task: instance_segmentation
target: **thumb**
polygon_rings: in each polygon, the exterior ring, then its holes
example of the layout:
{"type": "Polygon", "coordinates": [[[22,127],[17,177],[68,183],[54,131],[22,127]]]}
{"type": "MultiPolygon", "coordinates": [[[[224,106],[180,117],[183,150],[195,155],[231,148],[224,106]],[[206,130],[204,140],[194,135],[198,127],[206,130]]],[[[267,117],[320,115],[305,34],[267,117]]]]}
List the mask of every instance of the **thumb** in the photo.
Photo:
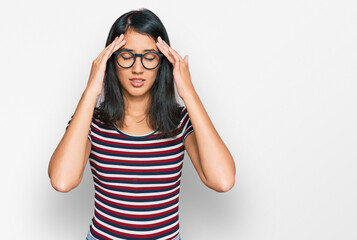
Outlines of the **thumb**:
{"type": "Polygon", "coordinates": [[[188,56],[187,54],[184,58],[184,60],[186,63],[187,65],[188,63],[188,56]]]}

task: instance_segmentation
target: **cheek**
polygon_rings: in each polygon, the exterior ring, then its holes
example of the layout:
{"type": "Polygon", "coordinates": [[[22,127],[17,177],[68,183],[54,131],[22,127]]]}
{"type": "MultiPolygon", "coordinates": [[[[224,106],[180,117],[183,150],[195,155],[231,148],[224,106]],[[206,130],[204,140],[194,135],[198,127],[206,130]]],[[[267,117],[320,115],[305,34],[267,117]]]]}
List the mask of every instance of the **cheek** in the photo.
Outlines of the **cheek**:
{"type": "Polygon", "coordinates": [[[150,76],[153,82],[154,80],[155,82],[157,75],[158,71],[156,70],[152,72],[150,76]]]}
{"type": "Polygon", "coordinates": [[[129,77],[127,72],[125,70],[121,69],[120,70],[117,66],[116,70],[117,76],[118,77],[120,82],[122,82],[127,78],[129,77]]]}

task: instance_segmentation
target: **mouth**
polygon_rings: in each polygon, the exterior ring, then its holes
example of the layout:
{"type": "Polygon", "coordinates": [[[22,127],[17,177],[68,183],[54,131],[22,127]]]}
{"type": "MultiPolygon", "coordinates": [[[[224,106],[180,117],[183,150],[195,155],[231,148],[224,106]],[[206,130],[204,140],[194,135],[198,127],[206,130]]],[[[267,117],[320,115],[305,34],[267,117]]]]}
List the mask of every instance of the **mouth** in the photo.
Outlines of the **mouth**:
{"type": "Polygon", "coordinates": [[[140,86],[144,85],[145,80],[142,78],[133,78],[131,79],[130,80],[131,84],[135,87],[142,87],[140,86]]]}

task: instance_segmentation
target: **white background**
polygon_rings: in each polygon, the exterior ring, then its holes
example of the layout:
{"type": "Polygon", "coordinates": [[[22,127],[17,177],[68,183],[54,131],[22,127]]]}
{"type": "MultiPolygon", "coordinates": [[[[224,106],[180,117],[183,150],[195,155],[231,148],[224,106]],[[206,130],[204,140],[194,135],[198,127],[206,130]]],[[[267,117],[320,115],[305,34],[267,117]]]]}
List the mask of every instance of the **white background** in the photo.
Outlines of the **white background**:
{"type": "Polygon", "coordinates": [[[233,155],[237,167],[236,184],[230,192],[218,193],[206,187],[200,180],[186,153],[180,197],[180,232],[183,240],[220,239],[240,240],[357,239],[355,228],[357,224],[357,162],[357,116],[356,112],[357,94],[357,3],[353,0],[312,0],[290,1],[283,0],[201,1],[38,1],[2,1],[0,6],[1,50],[1,178],[1,239],[72,240],[85,239],[93,212],[93,183],[88,163],[82,183],[69,193],[58,193],[51,187],[47,172],[50,157],[64,134],[66,124],[76,107],[88,80],[91,64],[103,49],[110,27],[119,16],[130,10],[145,7],[157,14],[166,27],[172,46],[183,57],[188,53],[191,77],[196,90],[219,134],[233,155]]]}

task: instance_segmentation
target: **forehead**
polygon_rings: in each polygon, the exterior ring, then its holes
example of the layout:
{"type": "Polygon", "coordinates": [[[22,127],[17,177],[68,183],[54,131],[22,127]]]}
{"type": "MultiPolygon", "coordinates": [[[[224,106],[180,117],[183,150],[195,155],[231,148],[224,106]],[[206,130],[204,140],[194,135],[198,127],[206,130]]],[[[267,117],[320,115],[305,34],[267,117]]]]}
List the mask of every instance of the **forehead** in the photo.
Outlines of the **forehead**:
{"type": "Polygon", "coordinates": [[[133,30],[129,30],[125,33],[124,34],[124,38],[126,41],[125,45],[121,48],[133,49],[134,52],[144,52],[144,50],[149,49],[154,49],[158,52],[158,49],[154,40],[154,39],[147,35],[139,33],[133,30]]]}

